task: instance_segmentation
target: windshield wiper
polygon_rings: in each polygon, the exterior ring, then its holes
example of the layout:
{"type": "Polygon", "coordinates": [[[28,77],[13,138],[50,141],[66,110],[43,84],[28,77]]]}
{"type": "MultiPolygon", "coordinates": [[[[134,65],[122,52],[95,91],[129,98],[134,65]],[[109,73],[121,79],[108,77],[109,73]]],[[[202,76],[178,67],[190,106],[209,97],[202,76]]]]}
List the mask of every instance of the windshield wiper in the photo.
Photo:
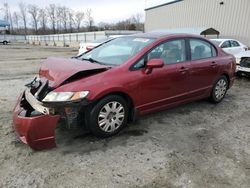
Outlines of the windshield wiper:
{"type": "Polygon", "coordinates": [[[90,62],[93,63],[104,64],[92,58],[82,58],[82,60],[85,60],[90,62]]]}

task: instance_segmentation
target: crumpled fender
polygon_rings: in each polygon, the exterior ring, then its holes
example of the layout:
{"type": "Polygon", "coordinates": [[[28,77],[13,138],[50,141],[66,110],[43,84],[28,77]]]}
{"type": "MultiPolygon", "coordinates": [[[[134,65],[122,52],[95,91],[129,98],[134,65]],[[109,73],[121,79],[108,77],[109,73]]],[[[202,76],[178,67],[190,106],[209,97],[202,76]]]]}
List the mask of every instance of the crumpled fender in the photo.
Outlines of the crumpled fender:
{"type": "Polygon", "coordinates": [[[55,130],[57,123],[60,118],[60,115],[50,116],[52,115],[42,115],[31,117],[26,117],[22,114],[26,114],[24,109],[20,106],[20,102],[22,98],[23,94],[19,97],[19,98],[13,112],[13,124],[17,134],[21,141],[26,144],[29,145],[32,149],[37,150],[50,149],[54,147],[56,147],[55,138],[55,130]]]}

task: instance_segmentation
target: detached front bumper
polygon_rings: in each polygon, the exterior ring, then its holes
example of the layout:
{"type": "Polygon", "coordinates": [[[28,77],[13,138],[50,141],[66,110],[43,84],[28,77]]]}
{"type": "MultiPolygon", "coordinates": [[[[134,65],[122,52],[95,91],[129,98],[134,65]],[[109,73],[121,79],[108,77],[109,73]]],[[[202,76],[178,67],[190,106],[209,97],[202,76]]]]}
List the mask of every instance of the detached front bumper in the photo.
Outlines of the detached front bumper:
{"type": "Polygon", "coordinates": [[[27,90],[21,94],[15,106],[13,113],[13,124],[17,134],[20,140],[24,143],[30,146],[32,149],[37,150],[49,149],[56,146],[55,139],[55,131],[56,125],[59,119],[60,119],[60,115],[50,115],[46,112],[42,113],[38,113],[32,114],[31,111],[33,108],[33,112],[37,110],[45,110],[48,108],[43,107],[39,101],[31,94],[29,90],[27,90]]]}

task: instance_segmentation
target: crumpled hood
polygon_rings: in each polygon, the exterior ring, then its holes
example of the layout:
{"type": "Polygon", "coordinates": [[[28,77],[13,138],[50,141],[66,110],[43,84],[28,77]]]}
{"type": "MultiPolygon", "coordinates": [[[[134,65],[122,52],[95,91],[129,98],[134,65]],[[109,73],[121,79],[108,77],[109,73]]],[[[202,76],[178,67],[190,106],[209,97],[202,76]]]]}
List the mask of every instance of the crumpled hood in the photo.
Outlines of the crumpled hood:
{"type": "Polygon", "coordinates": [[[77,78],[81,77],[85,77],[89,75],[93,75],[95,72],[98,73],[106,70],[110,67],[107,66],[80,60],[75,59],[57,58],[48,58],[43,62],[39,71],[39,75],[41,79],[45,78],[49,80],[49,85],[54,88],[58,87],[59,86],[67,80],[75,76],[79,76],[77,78]]]}

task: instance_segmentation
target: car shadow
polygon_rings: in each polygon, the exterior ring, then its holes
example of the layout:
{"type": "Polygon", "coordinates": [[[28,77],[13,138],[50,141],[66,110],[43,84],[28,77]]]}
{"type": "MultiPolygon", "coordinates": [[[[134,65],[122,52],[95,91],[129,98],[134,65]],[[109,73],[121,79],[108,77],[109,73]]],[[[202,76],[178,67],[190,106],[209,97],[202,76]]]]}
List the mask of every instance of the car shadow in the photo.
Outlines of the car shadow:
{"type": "Polygon", "coordinates": [[[99,151],[105,151],[111,148],[119,146],[125,146],[130,137],[140,137],[148,133],[148,126],[146,126],[142,124],[138,121],[138,122],[131,124],[127,125],[121,132],[116,135],[112,137],[106,138],[98,138],[89,132],[86,131],[79,127],[77,127],[73,129],[57,128],[56,131],[56,141],[58,149],[60,150],[62,154],[66,155],[67,154],[78,153],[82,155],[85,154],[89,154],[90,152],[99,151]]]}
{"type": "MultiPolygon", "coordinates": [[[[201,116],[194,116],[189,114],[196,113],[198,114],[204,110],[208,110],[214,113],[222,109],[227,108],[228,103],[214,104],[210,103],[205,100],[200,100],[194,102],[151,114],[141,117],[137,121],[132,123],[125,127],[121,132],[116,135],[112,137],[102,139],[96,137],[89,132],[87,132],[80,128],[70,129],[56,128],[56,142],[58,147],[57,149],[64,155],[68,154],[77,153],[82,154],[80,155],[89,154],[95,151],[105,151],[115,147],[121,146],[125,146],[129,144],[135,144],[135,142],[144,142],[150,139],[157,137],[157,132],[166,132],[170,129],[175,130],[174,126],[182,126],[193,127],[197,125],[204,124],[206,119],[201,116]],[[178,119],[183,116],[189,119],[181,124],[177,123],[177,125],[169,122],[173,119],[178,119]]],[[[235,96],[231,94],[226,96],[224,100],[232,102],[235,96]]]]}

